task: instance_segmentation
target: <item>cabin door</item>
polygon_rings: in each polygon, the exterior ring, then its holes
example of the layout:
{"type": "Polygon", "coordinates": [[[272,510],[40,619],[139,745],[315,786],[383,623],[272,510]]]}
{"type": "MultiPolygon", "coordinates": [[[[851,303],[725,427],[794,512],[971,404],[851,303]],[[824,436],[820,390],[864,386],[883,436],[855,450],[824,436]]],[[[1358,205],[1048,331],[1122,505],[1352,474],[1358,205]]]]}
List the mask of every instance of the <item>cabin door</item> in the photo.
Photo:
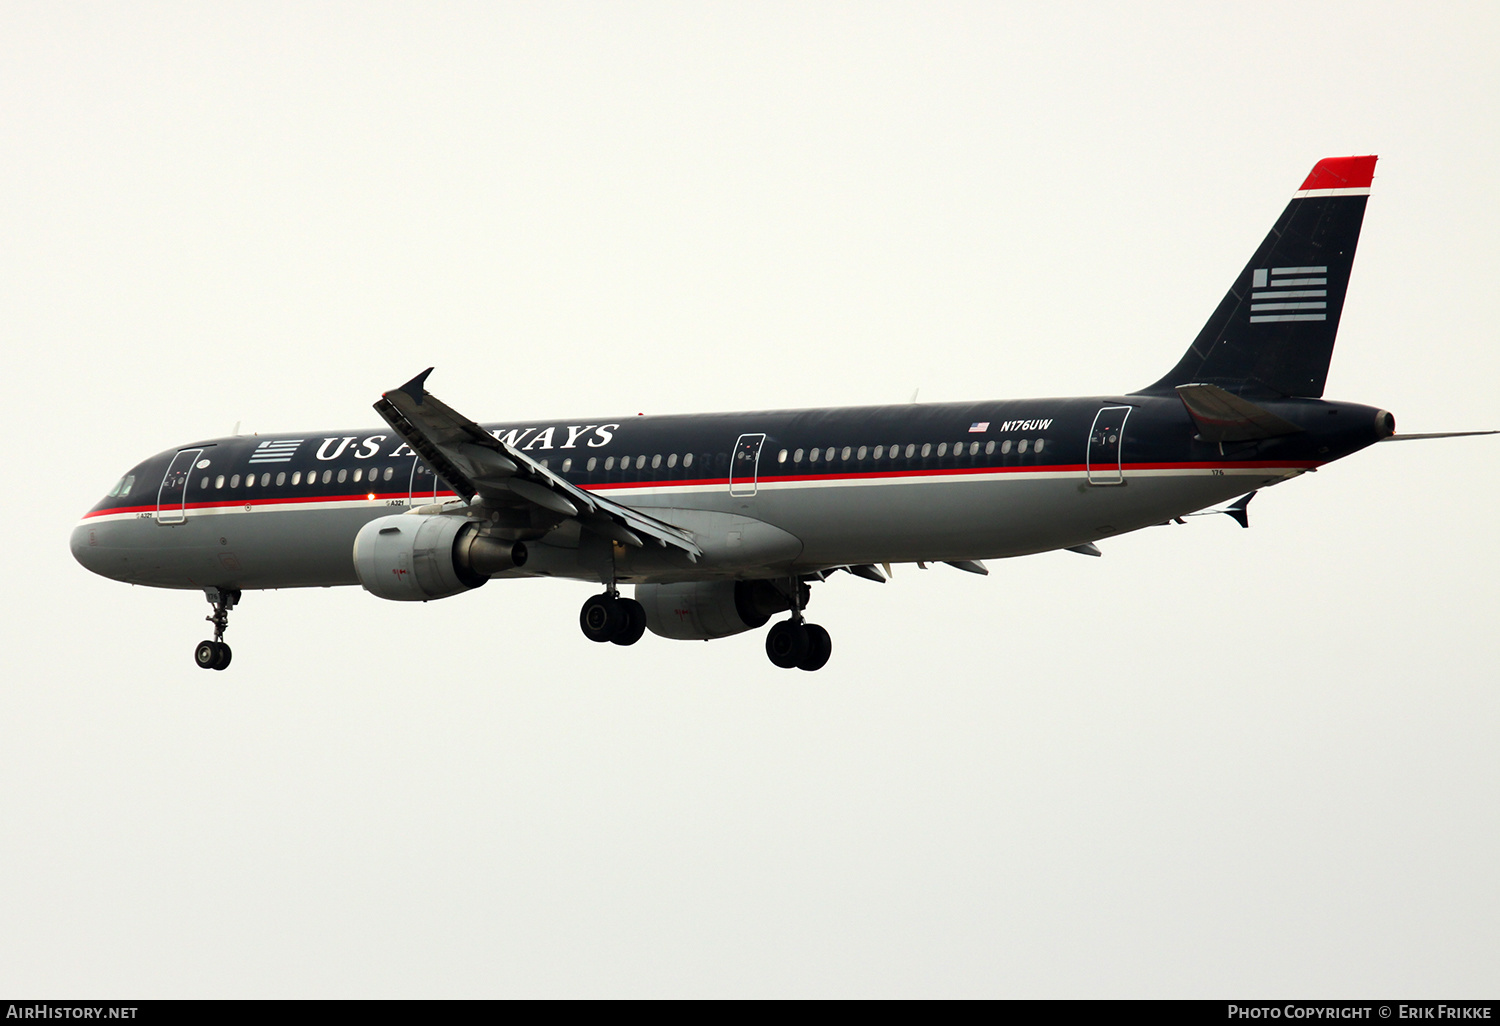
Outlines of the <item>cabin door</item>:
{"type": "Polygon", "coordinates": [[[730,495],[735,496],[752,496],[756,494],[758,482],[758,462],[762,446],[766,437],[764,433],[741,435],[736,444],[729,471],[730,495]]]}
{"type": "Polygon", "coordinates": [[[439,484],[439,480],[430,468],[419,458],[414,456],[411,471],[409,493],[409,506],[415,507],[436,503],[439,484]]]}
{"type": "Polygon", "coordinates": [[[195,464],[203,452],[201,448],[180,450],[170,463],[159,490],[156,520],[159,524],[179,524],[185,521],[186,494],[195,464]]]}
{"type": "Polygon", "coordinates": [[[1090,431],[1087,454],[1087,478],[1089,483],[1095,485],[1117,485],[1123,483],[1122,460],[1123,428],[1133,407],[1125,406],[1104,407],[1097,413],[1090,431]]]}

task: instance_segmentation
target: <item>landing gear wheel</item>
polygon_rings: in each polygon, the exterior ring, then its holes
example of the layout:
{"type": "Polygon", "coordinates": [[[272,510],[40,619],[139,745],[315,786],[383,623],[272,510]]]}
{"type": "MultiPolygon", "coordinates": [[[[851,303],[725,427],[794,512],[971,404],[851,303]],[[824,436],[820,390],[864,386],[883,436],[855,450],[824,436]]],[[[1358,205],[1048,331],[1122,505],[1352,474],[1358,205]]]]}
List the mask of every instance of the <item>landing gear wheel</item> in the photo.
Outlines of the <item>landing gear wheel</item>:
{"type": "Polygon", "coordinates": [[[621,600],[609,594],[594,595],[584,603],[580,615],[580,625],[584,635],[592,641],[600,643],[611,641],[624,627],[629,627],[629,615],[622,607],[621,600]]]}
{"type": "Polygon", "coordinates": [[[204,592],[214,611],[206,619],[214,626],[214,640],[201,642],[195,649],[195,662],[202,669],[224,670],[230,665],[232,654],[229,646],[221,640],[228,626],[228,613],[240,600],[240,592],[215,588],[207,588],[204,592]]]}
{"type": "Polygon", "coordinates": [[[624,616],[624,624],[609,640],[617,645],[626,646],[635,644],[643,635],[647,627],[646,611],[639,601],[631,599],[620,599],[616,601],[624,616]]]}
{"type": "Polygon", "coordinates": [[[765,646],[768,658],[775,666],[788,669],[796,667],[807,656],[811,642],[806,626],[791,619],[774,624],[768,633],[765,646]]]}
{"type": "Polygon", "coordinates": [[[808,637],[809,644],[807,654],[795,664],[798,668],[805,671],[815,671],[822,668],[831,656],[832,645],[830,636],[824,628],[815,624],[804,624],[803,628],[808,637]]]}

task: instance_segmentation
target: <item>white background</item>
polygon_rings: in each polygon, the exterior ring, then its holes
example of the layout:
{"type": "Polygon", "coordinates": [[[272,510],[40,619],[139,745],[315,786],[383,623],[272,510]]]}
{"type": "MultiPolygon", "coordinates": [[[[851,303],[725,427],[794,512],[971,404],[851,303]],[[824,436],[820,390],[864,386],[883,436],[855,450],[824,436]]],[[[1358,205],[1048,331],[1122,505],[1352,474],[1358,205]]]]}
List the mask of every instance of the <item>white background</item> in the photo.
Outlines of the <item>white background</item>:
{"type": "Polygon", "coordinates": [[[1494,997],[1500,977],[1495,439],[1386,444],[1258,497],[1248,533],[1222,517],[1117,538],[1098,560],[1060,553],[992,564],[989,578],[903,565],[883,588],[845,575],[816,590],[811,611],[835,638],[833,661],[816,676],[771,668],[759,632],[715,643],[588,644],[575,623],[586,585],[520,581],[413,608],[353,590],[250,593],[232,618],[233,669],[205,675],[190,660],[208,610],[200,595],[132,588],[87,574],[68,554],[69,530],[122,472],[152,453],[215,434],[373,426],[376,397],[431,364],[436,395],[486,421],[889,402],[1107,393],[1143,387],[1173,365],[1309,168],[1323,155],[1381,154],[1327,395],[1389,408],[1404,432],[1496,427],[1500,16],[1493,4],[61,4],[0,2],[0,315],[6,382],[4,665],[0,712],[0,992],[17,996],[853,995],[1494,997]]]}

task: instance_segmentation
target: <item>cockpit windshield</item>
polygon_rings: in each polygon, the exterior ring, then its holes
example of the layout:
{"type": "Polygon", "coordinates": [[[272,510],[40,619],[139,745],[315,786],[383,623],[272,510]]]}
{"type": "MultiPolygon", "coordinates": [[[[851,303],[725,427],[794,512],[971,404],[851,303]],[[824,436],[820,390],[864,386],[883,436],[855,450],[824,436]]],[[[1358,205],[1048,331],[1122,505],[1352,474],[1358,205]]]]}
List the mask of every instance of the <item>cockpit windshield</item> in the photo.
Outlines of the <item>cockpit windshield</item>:
{"type": "Polygon", "coordinates": [[[114,487],[107,493],[107,497],[120,497],[127,496],[130,492],[136,479],[135,475],[131,474],[121,478],[114,487]]]}

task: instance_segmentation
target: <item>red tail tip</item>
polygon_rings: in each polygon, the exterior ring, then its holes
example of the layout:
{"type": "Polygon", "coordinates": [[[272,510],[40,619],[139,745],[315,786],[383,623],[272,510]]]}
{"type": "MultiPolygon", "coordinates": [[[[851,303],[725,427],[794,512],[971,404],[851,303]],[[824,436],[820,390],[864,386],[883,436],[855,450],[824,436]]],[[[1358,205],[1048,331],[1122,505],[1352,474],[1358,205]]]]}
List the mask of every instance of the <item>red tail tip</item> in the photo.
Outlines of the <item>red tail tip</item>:
{"type": "Polygon", "coordinates": [[[1377,155],[1325,158],[1317,163],[1301,186],[1299,191],[1334,189],[1369,188],[1372,182],[1377,155]]]}

